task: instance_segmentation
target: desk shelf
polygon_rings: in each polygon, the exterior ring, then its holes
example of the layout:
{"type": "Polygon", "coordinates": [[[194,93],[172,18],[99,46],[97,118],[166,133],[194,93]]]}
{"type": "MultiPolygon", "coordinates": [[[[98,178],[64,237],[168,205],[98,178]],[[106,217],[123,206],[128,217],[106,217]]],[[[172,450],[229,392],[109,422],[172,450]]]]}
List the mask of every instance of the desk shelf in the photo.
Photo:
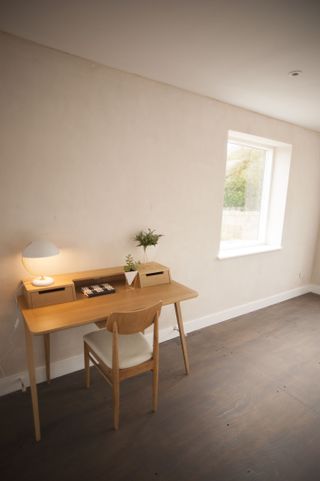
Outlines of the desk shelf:
{"type": "MultiPolygon", "coordinates": [[[[35,308],[65,303],[78,300],[89,299],[93,299],[85,296],[81,291],[81,287],[104,283],[110,283],[117,291],[125,289],[126,284],[123,266],[109,268],[85,271],[59,275],[54,275],[54,282],[51,286],[40,287],[34,286],[30,280],[24,281],[23,284],[24,295],[28,308],[35,308]]],[[[142,288],[154,285],[169,284],[171,280],[169,269],[166,267],[156,263],[149,263],[140,265],[139,274],[136,278],[134,284],[136,288],[142,288]]],[[[105,297],[115,295],[113,294],[99,297],[105,297]]]]}

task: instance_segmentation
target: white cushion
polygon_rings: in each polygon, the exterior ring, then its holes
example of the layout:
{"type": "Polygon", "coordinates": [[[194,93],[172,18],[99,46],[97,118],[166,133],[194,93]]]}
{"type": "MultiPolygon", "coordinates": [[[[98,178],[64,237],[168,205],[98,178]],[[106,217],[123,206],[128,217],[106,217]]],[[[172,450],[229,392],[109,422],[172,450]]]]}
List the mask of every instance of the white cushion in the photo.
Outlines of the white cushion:
{"type": "MultiPolygon", "coordinates": [[[[137,333],[138,334],[124,335],[118,335],[119,345],[119,368],[122,369],[138,365],[152,358],[152,349],[149,343],[143,334],[137,333]]],[[[108,367],[112,368],[112,333],[105,329],[100,329],[102,330],[95,331],[85,335],[84,340],[90,347],[101,359],[108,367]]]]}

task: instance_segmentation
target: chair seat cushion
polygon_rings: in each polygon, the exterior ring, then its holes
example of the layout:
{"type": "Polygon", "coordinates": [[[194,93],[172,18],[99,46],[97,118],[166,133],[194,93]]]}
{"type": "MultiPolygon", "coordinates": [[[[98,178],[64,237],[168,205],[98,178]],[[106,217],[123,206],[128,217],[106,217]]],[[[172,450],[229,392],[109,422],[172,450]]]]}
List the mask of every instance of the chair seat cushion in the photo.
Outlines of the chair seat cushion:
{"type": "MultiPolygon", "coordinates": [[[[152,349],[148,341],[142,333],[136,333],[138,334],[124,335],[118,335],[119,343],[119,368],[122,369],[132,367],[142,363],[152,358],[152,349]]],[[[100,358],[108,367],[112,368],[112,333],[105,329],[100,329],[102,330],[95,331],[85,335],[84,340],[89,346],[100,358]]]]}

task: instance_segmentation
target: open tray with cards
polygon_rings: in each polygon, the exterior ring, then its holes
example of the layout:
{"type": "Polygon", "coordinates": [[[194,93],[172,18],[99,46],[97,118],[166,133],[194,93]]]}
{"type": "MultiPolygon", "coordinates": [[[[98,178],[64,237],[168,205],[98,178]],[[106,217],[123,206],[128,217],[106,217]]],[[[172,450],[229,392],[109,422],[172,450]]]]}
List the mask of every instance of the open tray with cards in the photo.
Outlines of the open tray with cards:
{"type": "Polygon", "coordinates": [[[93,297],[110,294],[115,293],[115,288],[111,285],[108,283],[103,283],[99,284],[96,284],[88,286],[85,286],[81,287],[81,293],[87,297],[93,297]]]}

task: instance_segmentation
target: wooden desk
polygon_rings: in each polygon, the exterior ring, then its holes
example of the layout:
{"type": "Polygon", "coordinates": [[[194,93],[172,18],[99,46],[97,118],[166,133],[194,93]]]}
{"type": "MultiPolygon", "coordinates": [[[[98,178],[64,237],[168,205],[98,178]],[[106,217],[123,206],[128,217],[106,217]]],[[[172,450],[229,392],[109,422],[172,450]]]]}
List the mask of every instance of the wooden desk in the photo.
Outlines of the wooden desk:
{"type": "Polygon", "coordinates": [[[138,309],[162,300],[163,305],[174,304],[176,317],[179,330],[185,368],[187,375],[189,371],[189,362],[180,305],[181,301],[197,297],[197,292],[181,284],[172,281],[171,283],[149,287],[132,289],[127,288],[122,284],[117,285],[117,292],[111,295],[82,299],[65,303],[36,308],[28,308],[25,297],[19,297],[19,306],[24,319],[28,367],[29,373],[35,433],[35,437],[38,442],[41,438],[39,408],[34,357],[33,340],[33,335],[45,335],[47,376],[49,371],[48,366],[50,362],[49,355],[49,334],[58,331],[105,320],[113,311],[138,309]]]}

